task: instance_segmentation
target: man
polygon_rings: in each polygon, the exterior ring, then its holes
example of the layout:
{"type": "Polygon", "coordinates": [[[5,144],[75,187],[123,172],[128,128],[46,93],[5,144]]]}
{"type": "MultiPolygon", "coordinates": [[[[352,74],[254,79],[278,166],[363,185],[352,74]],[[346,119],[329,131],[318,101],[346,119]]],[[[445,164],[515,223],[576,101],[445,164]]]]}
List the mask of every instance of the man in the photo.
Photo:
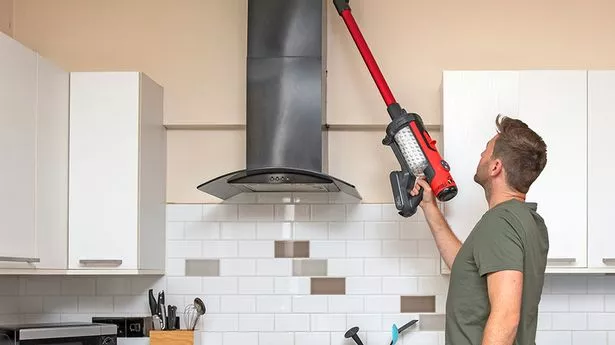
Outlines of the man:
{"type": "Polygon", "coordinates": [[[526,194],[546,165],[546,146],[541,137],[520,120],[497,116],[496,121],[497,133],[489,141],[481,155],[474,179],[484,189],[489,208],[462,244],[449,227],[439,209],[429,185],[422,179],[410,193],[415,196],[420,186],[424,189],[421,206],[443,259],[451,269],[450,284],[446,308],[446,329],[445,336],[447,345],[534,345],[537,325],[538,307],[542,291],[549,243],[546,225],[537,211],[537,204],[525,201],[526,194]]]}

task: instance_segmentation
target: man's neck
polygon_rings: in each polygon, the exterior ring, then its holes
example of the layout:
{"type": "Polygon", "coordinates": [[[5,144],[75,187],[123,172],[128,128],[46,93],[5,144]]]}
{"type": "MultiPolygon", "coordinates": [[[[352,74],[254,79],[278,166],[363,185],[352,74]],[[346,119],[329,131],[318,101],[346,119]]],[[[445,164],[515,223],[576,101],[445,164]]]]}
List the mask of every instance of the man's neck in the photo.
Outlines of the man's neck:
{"type": "Polygon", "coordinates": [[[489,208],[490,209],[501,203],[511,200],[518,200],[524,202],[526,198],[526,194],[510,190],[511,189],[490,188],[487,192],[487,197],[489,208]]]}

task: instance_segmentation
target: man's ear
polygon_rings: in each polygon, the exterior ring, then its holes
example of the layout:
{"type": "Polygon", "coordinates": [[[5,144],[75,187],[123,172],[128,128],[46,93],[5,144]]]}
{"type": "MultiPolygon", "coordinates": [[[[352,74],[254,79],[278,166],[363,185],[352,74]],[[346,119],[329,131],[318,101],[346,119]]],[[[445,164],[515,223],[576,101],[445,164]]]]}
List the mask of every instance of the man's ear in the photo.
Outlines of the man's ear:
{"type": "Polygon", "coordinates": [[[494,177],[498,175],[503,172],[503,165],[501,160],[499,159],[494,159],[492,162],[490,169],[490,175],[494,177]]]}

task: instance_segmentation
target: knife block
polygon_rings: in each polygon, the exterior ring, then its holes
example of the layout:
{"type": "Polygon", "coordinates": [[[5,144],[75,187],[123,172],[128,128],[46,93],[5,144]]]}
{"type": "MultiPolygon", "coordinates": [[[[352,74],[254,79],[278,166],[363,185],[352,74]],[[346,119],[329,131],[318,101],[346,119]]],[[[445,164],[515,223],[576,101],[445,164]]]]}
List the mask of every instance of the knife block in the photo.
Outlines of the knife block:
{"type": "Polygon", "coordinates": [[[150,330],[150,345],[194,345],[194,331],[190,330],[171,330],[167,331],[155,330],[150,330]]]}

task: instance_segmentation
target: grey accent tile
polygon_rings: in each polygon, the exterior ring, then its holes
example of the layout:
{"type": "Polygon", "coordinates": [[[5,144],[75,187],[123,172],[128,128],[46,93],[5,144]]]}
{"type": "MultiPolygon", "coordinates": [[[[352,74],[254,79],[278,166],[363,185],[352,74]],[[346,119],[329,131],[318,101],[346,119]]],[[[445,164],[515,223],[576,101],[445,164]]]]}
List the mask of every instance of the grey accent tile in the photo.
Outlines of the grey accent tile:
{"type": "Polygon", "coordinates": [[[220,264],[219,260],[215,259],[206,259],[202,260],[196,259],[187,259],[185,266],[185,276],[220,276],[220,264]]]}
{"type": "Polygon", "coordinates": [[[431,313],[436,312],[436,305],[435,296],[400,296],[400,304],[401,313],[431,313]]]}
{"type": "Polygon", "coordinates": [[[346,289],[345,278],[331,278],[311,277],[311,295],[345,295],[346,289]]]}
{"type": "Polygon", "coordinates": [[[275,245],[274,254],[276,258],[305,258],[309,257],[309,241],[275,241],[275,245]]]}
{"type": "Polygon", "coordinates": [[[419,324],[420,330],[425,331],[445,331],[445,314],[419,314],[419,324]]]}
{"type": "Polygon", "coordinates": [[[327,260],[302,259],[293,260],[293,276],[327,276],[327,260]]]}

